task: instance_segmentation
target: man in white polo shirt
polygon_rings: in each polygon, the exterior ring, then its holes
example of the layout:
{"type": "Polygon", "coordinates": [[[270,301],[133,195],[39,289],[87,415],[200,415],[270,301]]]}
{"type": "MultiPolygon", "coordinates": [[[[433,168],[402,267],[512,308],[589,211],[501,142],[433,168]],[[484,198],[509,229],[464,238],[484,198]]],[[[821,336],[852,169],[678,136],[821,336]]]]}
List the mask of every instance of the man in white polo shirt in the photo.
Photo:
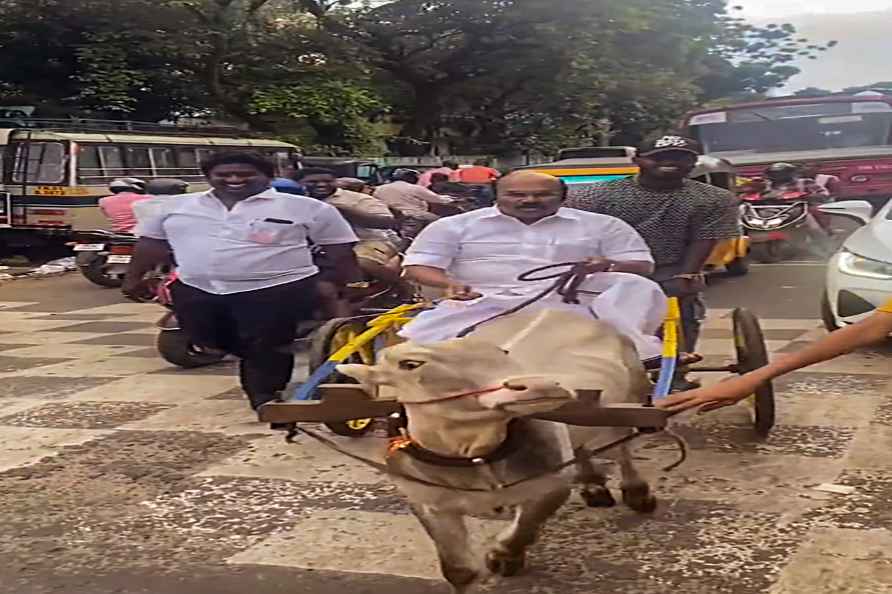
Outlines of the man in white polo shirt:
{"type": "Polygon", "coordinates": [[[274,164],[259,155],[251,153],[226,153],[213,156],[201,164],[212,190],[171,199],[135,228],[139,239],[124,288],[125,294],[143,298],[141,282],[145,274],[174,254],[179,279],[171,287],[174,308],[180,323],[198,349],[230,352],[241,358],[240,381],[254,409],[276,398],[291,379],[295,357],[283,348],[294,340],[298,321],[310,319],[318,301],[316,286],[318,271],[310,251],[310,243],[323,247],[335,264],[333,269],[345,282],[356,278],[356,263],[352,248],[357,239],[350,226],[334,207],[312,198],[280,193],[270,188],[274,173],[274,164]]]}
{"type": "Polygon", "coordinates": [[[517,277],[528,270],[547,265],[571,262],[588,262],[587,271],[593,275],[582,284],[579,305],[564,304],[560,296],[553,295],[531,307],[574,308],[609,322],[635,342],[642,360],[660,355],[660,342],[654,337],[665,315],[666,299],[659,285],[643,277],[653,271],[653,259],[645,242],[633,228],[617,218],[562,207],[567,188],[559,179],[540,173],[521,171],[504,176],[497,184],[496,206],[438,220],[427,227],[416,239],[408,251],[404,262],[409,278],[423,285],[443,289],[458,300],[447,300],[434,309],[421,314],[403,330],[402,336],[418,342],[431,342],[454,337],[464,329],[513,308],[527,300],[552,282],[520,282],[517,277]]]}

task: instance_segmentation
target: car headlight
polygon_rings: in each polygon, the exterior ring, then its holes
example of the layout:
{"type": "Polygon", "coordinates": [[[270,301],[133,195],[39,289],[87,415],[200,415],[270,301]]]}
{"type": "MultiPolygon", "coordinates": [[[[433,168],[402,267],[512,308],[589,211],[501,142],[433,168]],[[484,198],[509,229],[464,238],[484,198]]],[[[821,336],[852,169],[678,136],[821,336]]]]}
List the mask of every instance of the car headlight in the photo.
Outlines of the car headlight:
{"type": "Polygon", "coordinates": [[[848,251],[843,250],[840,255],[838,262],[839,269],[842,273],[854,276],[886,280],[892,280],[892,263],[875,260],[863,257],[848,251]]]}

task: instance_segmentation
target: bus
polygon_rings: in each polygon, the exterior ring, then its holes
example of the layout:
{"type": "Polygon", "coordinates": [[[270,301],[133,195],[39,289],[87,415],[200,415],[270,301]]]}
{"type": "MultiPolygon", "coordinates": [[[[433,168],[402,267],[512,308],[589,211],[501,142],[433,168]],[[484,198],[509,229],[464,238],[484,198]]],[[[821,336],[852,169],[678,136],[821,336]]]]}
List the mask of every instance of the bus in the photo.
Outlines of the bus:
{"type": "Polygon", "coordinates": [[[732,161],[742,177],[759,177],[771,163],[784,162],[815,166],[819,173],[838,177],[841,183],[837,198],[869,200],[877,209],[892,196],[892,96],[873,92],[848,96],[831,96],[816,98],[782,98],[693,112],[685,117],[684,126],[688,134],[702,143],[707,154],[732,161]]]}
{"type": "Polygon", "coordinates": [[[73,231],[108,228],[108,222],[98,209],[98,200],[109,194],[108,184],[118,177],[136,177],[147,181],[156,178],[179,178],[189,183],[191,192],[208,189],[199,162],[215,152],[230,150],[252,150],[266,155],[276,162],[280,175],[300,156],[298,146],[276,140],[251,138],[243,131],[234,128],[184,127],[160,124],[103,120],[37,120],[26,118],[13,118],[0,123],[0,246],[21,247],[42,245],[53,238],[67,239],[73,231]]]}

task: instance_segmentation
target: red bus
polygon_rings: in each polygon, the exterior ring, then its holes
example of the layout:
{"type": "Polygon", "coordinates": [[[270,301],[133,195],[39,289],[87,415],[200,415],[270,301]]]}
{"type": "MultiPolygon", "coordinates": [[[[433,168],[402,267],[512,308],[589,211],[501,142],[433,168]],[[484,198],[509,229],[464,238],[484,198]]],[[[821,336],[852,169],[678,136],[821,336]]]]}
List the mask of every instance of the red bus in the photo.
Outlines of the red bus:
{"type": "Polygon", "coordinates": [[[707,154],[731,160],[743,177],[759,176],[769,164],[780,162],[817,165],[819,173],[837,176],[841,182],[837,198],[868,200],[876,206],[884,204],[892,195],[892,96],[878,93],[867,93],[851,96],[832,96],[816,98],[782,98],[694,112],[687,115],[684,122],[688,134],[702,142],[707,154]]]}

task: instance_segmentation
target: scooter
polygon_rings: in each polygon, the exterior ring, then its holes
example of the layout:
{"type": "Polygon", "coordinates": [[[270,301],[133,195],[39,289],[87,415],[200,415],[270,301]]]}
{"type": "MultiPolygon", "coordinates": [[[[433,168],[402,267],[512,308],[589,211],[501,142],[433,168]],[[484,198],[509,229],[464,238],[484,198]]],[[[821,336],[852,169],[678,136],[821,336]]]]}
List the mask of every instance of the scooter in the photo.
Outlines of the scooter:
{"type": "Polygon", "coordinates": [[[122,234],[101,230],[75,232],[72,246],[76,256],[75,261],[78,268],[85,278],[100,286],[111,288],[117,288],[121,287],[132,257],[137,239],[134,235],[122,234]]]}
{"type": "Polygon", "coordinates": [[[741,223],[750,240],[752,256],[762,263],[775,263],[795,252],[810,252],[820,257],[828,257],[831,251],[830,236],[819,224],[812,211],[811,197],[807,192],[793,191],[780,192],[768,191],[742,195],[741,214],[741,223]]]}

